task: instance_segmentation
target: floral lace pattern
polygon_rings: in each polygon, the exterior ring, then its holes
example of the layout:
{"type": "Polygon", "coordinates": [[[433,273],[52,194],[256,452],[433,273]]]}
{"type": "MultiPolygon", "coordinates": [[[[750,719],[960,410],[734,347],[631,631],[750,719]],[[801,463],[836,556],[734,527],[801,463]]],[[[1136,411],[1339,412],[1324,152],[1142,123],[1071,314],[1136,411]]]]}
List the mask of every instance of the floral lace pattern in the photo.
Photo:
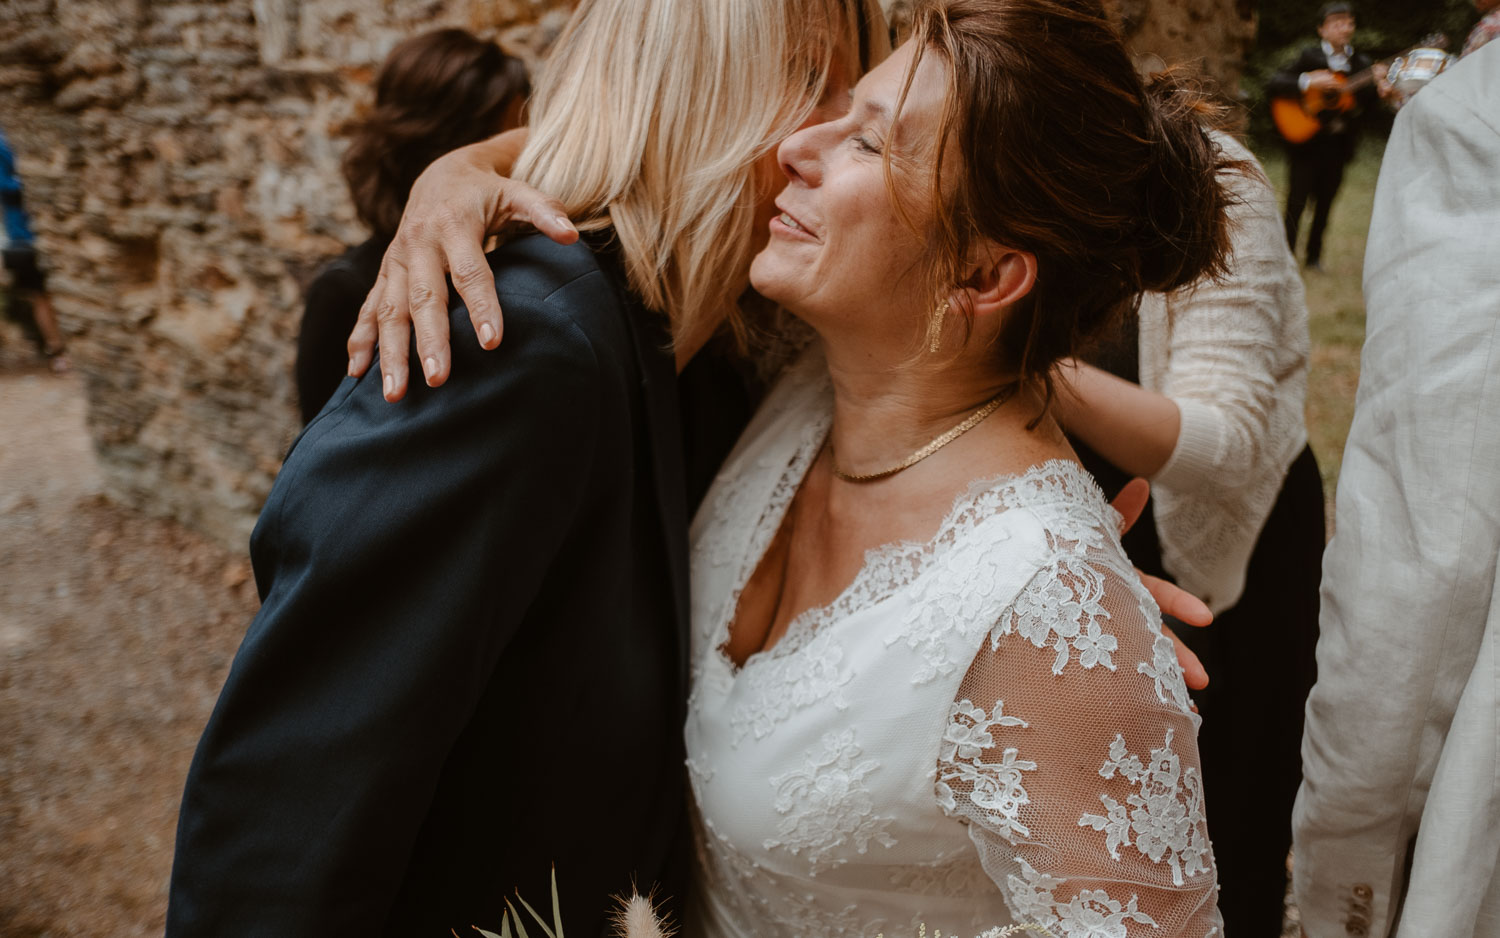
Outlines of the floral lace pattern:
{"type": "Polygon", "coordinates": [[[993,892],[995,886],[979,861],[972,853],[934,864],[896,867],[889,873],[888,884],[892,889],[911,893],[956,898],[985,896],[993,892]]]}
{"type": "Polygon", "coordinates": [[[1067,899],[1059,899],[1055,893],[1064,880],[1038,872],[1023,859],[1017,857],[1021,875],[1009,875],[1008,880],[1013,904],[1018,914],[1058,933],[1060,938],[1127,938],[1127,920],[1157,928],[1156,920],[1138,909],[1139,897],[1133,894],[1125,903],[1115,899],[1102,889],[1084,889],[1067,899]]]}
{"type": "MultiPolygon", "coordinates": [[[[1052,674],[1061,674],[1075,650],[1078,654],[1078,664],[1086,669],[1101,665],[1114,671],[1112,653],[1118,649],[1117,638],[1102,631],[1099,621],[1111,618],[1102,603],[1104,595],[1104,573],[1098,566],[1085,562],[1082,555],[1066,556],[1085,549],[1077,544],[1059,550],[1065,553],[1033,579],[1017,598],[1008,621],[1000,623],[992,633],[992,646],[997,648],[1001,638],[1013,631],[1039,648],[1052,647],[1056,653],[1052,668],[1052,674]]],[[[1057,538],[1049,535],[1056,545],[1057,538]]]]}
{"type": "Polygon", "coordinates": [[[1106,849],[1115,860],[1119,860],[1121,846],[1131,846],[1154,863],[1169,863],[1174,885],[1182,886],[1185,878],[1209,871],[1210,848],[1205,835],[1202,782],[1196,769],[1182,766],[1180,757],[1172,748],[1173,731],[1168,729],[1162,747],[1152,750],[1149,764],[1129,752],[1123,736],[1117,734],[1109,749],[1109,757],[1098,774],[1108,780],[1118,774],[1138,787],[1123,806],[1109,795],[1100,795],[1108,815],[1083,814],[1077,823],[1107,833],[1106,849]]]}
{"type": "Polygon", "coordinates": [[[742,922],[765,922],[774,925],[782,934],[799,936],[818,935],[833,938],[873,938],[882,933],[886,923],[882,918],[866,919],[859,916],[857,905],[845,903],[836,908],[823,907],[811,896],[786,887],[742,852],[706,819],[702,819],[698,837],[700,850],[712,856],[717,862],[700,861],[707,887],[715,889],[715,894],[726,900],[742,922]],[[752,888],[745,889],[725,888],[722,878],[725,874],[752,888]]]}
{"type": "Polygon", "coordinates": [[[953,704],[940,751],[938,777],[935,787],[939,806],[951,816],[958,812],[958,797],[952,787],[956,782],[963,790],[963,796],[976,807],[991,829],[1014,844],[1018,837],[1029,837],[1030,831],[1019,819],[1020,808],[1031,800],[1023,785],[1023,773],[1037,769],[1036,762],[1020,759],[1017,748],[1004,748],[999,762],[983,762],[983,753],[997,746],[991,731],[995,726],[1026,727],[1026,722],[1017,717],[1003,714],[1003,701],[997,700],[992,714],[965,698],[953,704]]]}
{"type": "Polygon", "coordinates": [[[872,841],[889,849],[896,841],[887,831],[891,819],[875,816],[866,778],[880,767],[875,760],[862,760],[853,729],[826,732],[817,748],[806,753],[803,767],[769,779],[776,792],[773,808],[785,818],[776,826],[777,837],[764,840],[765,849],[783,849],[810,862],[810,875],[847,862],[847,858],[834,855],[839,848],[851,843],[861,855],[867,852],[872,841]]]}
{"type": "Polygon", "coordinates": [[[1153,679],[1158,698],[1164,703],[1171,703],[1194,720],[1196,726],[1198,715],[1192,712],[1192,706],[1177,657],[1174,643],[1165,635],[1158,635],[1153,642],[1151,662],[1139,662],[1136,671],[1153,679]]]}
{"type": "MultiPolygon", "coordinates": [[[[1103,515],[1114,513],[1106,505],[1098,518],[1078,517],[1077,505],[1104,501],[1091,477],[1076,463],[1053,459],[1016,476],[977,481],[958,501],[935,541],[930,555],[917,564],[917,573],[941,559],[937,572],[920,585],[921,592],[903,624],[901,641],[921,654],[924,662],[913,674],[912,682],[920,684],[950,675],[970,663],[951,654],[951,636],[957,628],[963,636],[993,627],[992,641],[997,643],[1016,623],[999,621],[1015,598],[994,586],[1002,581],[1003,562],[994,546],[1006,536],[999,528],[990,538],[968,538],[985,522],[1008,509],[1027,508],[1047,519],[1055,563],[1071,556],[1082,557],[1086,551],[1108,542],[1104,531],[1117,520],[1103,515]],[[956,542],[963,537],[971,547],[939,554],[935,547],[956,542]],[[1066,504],[1072,511],[1058,510],[1066,504]]],[[[1114,640],[1095,627],[1086,631],[1078,647],[1091,663],[1109,662],[1114,640]]],[[[1050,612],[1037,607],[1036,617],[1065,613],[1063,605],[1050,612]]]]}
{"type": "Polygon", "coordinates": [[[814,632],[796,655],[752,657],[741,673],[746,698],[737,704],[729,716],[734,735],[730,745],[737,746],[749,735],[762,740],[794,712],[826,700],[841,712],[848,706],[841,689],[854,676],[844,662],[843,645],[824,632],[814,632]]]}
{"type": "MultiPolygon", "coordinates": [[[[695,558],[700,556],[713,565],[728,565],[738,558],[741,562],[736,578],[736,588],[726,596],[714,617],[719,646],[727,641],[729,621],[737,609],[740,595],[769,546],[808,470],[820,450],[832,417],[813,423],[802,429],[800,442],[759,513],[747,545],[744,530],[739,526],[748,513],[746,507],[751,494],[757,490],[752,484],[758,475],[756,471],[746,471],[728,481],[711,499],[714,517],[709,533],[695,547],[695,558]]],[[[774,471],[774,463],[764,459],[756,464],[760,472],[774,471]]]]}

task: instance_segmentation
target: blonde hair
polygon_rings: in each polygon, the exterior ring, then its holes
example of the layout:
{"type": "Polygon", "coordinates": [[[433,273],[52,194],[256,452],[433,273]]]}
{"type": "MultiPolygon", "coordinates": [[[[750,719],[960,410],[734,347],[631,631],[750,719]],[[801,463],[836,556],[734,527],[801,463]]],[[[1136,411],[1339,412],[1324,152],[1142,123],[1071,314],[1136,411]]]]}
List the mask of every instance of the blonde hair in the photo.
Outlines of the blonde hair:
{"type": "Polygon", "coordinates": [[[514,175],[559,199],[582,231],[613,227],[621,247],[630,288],[650,307],[669,314],[674,339],[705,336],[726,309],[736,333],[744,333],[734,300],[750,263],[755,208],[770,180],[756,178],[756,162],[805,121],[820,95],[838,49],[857,50],[861,61],[843,63],[851,75],[890,48],[882,17],[875,0],[582,0],[536,81],[527,143],[514,175]]]}

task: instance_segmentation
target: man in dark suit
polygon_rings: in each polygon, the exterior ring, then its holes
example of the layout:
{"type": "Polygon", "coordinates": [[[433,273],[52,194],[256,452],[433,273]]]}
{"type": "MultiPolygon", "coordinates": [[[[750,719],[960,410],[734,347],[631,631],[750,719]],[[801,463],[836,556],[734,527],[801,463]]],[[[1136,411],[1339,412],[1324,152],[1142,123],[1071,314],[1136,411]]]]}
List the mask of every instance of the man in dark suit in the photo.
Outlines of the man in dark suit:
{"type": "MultiPolygon", "coordinates": [[[[1290,183],[1285,219],[1287,243],[1295,255],[1300,221],[1309,197],[1313,200],[1313,217],[1307,240],[1305,262],[1309,268],[1320,269],[1323,238],[1333,201],[1342,182],[1345,165],[1353,158],[1360,117],[1389,91],[1382,80],[1357,91],[1355,108],[1349,112],[1331,108],[1320,115],[1322,125],[1315,136],[1301,144],[1288,144],[1290,183]]],[[[1306,46],[1292,64],[1275,73],[1267,86],[1270,97],[1299,99],[1310,90],[1338,91],[1341,79],[1373,66],[1370,57],[1354,50],[1351,44],[1356,24],[1352,5],[1343,1],[1325,4],[1319,11],[1318,44],[1306,46]]]]}
{"type": "Polygon", "coordinates": [[[619,258],[598,239],[563,247],[538,234],[512,242],[490,256],[508,330],[499,351],[481,351],[462,303],[452,305],[454,376],[441,390],[418,387],[398,405],[383,401],[380,374],[347,380],[294,446],[256,526],[251,549],[263,605],[246,636],[192,764],[181,811],[167,925],[168,936],[437,936],[475,924],[496,929],[513,889],[544,906],[555,861],[568,933],[601,934],[610,898],[636,882],[682,896],[684,827],[681,731],[686,678],[686,498],[676,377],[664,316],[649,313],[627,292],[619,258]]]}

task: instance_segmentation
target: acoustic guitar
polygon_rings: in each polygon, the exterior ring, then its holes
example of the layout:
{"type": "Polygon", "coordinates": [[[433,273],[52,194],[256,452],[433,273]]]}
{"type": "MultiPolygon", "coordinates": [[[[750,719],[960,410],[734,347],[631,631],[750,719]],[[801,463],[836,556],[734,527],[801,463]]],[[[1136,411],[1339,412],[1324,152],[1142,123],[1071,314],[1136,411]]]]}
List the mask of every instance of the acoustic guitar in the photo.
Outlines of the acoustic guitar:
{"type": "Polygon", "coordinates": [[[1330,117],[1350,111],[1356,106],[1355,93],[1376,80],[1375,70],[1405,56],[1416,49],[1427,48],[1446,49],[1448,42],[1447,36],[1434,32],[1415,45],[1392,57],[1352,75],[1335,72],[1327,72],[1337,82],[1333,88],[1310,87],[1298,98],[1276,98],[1271,101],[1272,119],[1278,132],[1289,144],[1300,144],[1312,139],[1330,117]]]}

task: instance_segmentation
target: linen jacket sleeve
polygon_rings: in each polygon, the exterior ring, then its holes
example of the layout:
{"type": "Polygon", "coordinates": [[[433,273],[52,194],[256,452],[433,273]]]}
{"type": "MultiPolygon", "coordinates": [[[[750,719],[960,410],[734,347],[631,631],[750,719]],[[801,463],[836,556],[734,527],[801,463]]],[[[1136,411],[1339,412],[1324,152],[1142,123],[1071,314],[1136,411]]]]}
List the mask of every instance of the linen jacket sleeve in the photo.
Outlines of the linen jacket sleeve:
{"type": "Polygon", "coordinates": [[[1492,95],[1500,80],[1499,48],[1472,55],[1428,86],[1399,114],[1381,169],[1365,265],[1367,329],[1357,401],[1338,486],[1335,535],[1325,555],[1317,683],[1309,700],[1303,748],[1304,778],[1294,813],[1296,896],[1308,936],[1389,935],[1404,890],[1400,936],[1488,933],[1475,925],[1495,872],[1500,829],[1496,711],[1497,554],[1500,550],[1500,270],[1494,259],[1495,232],[1500,229],[1500,129],[1492,95]]]}
{"type": "Polygon", "coordinates": [[[460,304],[452,314],[455,362],[452,379],[438,391],[416,386],[400,405],[383,401],[377,371],[346,385],[295,445],[271,493],[251,542],[262,606],[245,637],[192,764],[181,811],[167,928],[168,935],[379,935],[448,754],[552,563],[587,507],[603,388],[591,344],[577,326],[540,300],[506,293],[507,342],[497,353],[479,350],[460,304]]]}

